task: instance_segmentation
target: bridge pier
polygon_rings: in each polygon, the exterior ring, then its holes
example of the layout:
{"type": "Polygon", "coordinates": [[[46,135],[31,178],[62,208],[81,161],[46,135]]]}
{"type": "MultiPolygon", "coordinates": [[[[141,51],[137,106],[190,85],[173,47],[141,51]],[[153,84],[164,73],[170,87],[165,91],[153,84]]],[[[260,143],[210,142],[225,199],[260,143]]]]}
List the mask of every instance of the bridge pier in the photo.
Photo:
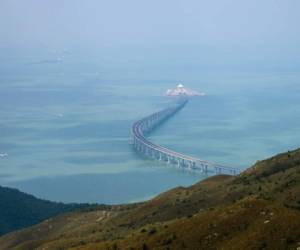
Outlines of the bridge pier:
{"type": "Polygon", "coordinates": [[[192,168],[195,169],[196,167],[196,163],[194,162],[192,162],[192,168]]]}
{"type": "Polygon", "coordinates": [[[163,153],[159,152],[159,161],[162,161],[162,154],[163,153]]]}
{"type": "Polygon", "coordinates": [[[156,160],[159,160],[158,153],[156,150],[153,150],[153,155],[156,160]]]}

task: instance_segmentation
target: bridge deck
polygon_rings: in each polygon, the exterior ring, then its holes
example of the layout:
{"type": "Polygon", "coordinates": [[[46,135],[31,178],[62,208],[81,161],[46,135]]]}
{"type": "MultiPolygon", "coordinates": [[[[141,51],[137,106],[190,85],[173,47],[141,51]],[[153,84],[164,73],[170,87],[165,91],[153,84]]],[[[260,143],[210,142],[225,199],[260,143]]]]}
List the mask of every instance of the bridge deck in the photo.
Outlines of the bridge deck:
{"type": "Polygon", "coordinates": [[[132,127],[132,132],[134,141],[134,145],[137,150],[142,152],[148,156],[153,156],[160,160],[166,160],[169,162],[177,162],[178,166],[187,167],[194,169],[199,169],[206,172],[210,170],[213,170],[218,173],[225,172],[232,174],[236,174],[238,170],[234,168],[221,165],[183,154],[169,149],[153,143],[146,138],[145,135],[146,133],[150,133],[154,128],[169,118],[186,105],[189,99],[185,98],[180,100],[174,107],[167,108],[163,110],[150,115],[134,123],[132,127]]]}

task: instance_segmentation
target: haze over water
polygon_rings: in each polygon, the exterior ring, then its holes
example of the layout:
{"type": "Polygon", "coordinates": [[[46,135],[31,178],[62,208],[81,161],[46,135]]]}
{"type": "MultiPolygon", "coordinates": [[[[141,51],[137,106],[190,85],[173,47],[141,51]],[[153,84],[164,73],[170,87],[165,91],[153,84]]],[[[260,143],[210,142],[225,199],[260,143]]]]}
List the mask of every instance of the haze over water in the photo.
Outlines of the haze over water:
{"type": "MultiPolygon", "coordinates": [[[[145,16],[147,6],[139,6],[138,20],[147,23],[146,27],[129,18],[122,20],[123,12],[118,14],[119,21],[112,21],[106,26],[96,26],[106,19],[87,5],[82,11],[85,18],[78,20],[68,10],[80,5],[66,1],[66,5],[60,6],[58,1],[46,2],[43,10],[50,16],[42,17],[32,10],[42,9],[31,1],[24,7],[27,12],[22,13],[14,2],[3,1],[3,6],[10,10],[14,20],[5,19],[6,13],[1,18],[10,24],[10,31],[2,21],[1,28],[3,38],[0,49],[0,154],[8,154],[0,158],[0,185],[12,186],[42,198],[67,202],[84,202],[117,203],[143,200],[175,186],[192,184],[206,177],[145,159],[132,150],[130,129],[134,121],[170,105],[172,101],[164,96],[165,91],[181,83],[194,90],[206,92],[207,96],[191,99],[186,107],[151,134],[150,139],[157,143],[177,151],[215,162],[244,169],[257,161],[278,153],[299,147],[300,135],[300,87],[298,35],[292,31],[297,22],[296,11],[298,4],[292,0],[273,8],[262,3],[257,20],[252,20],[250,16],[242,17],[246,11],[238,4],[234,10],[222,5],[218,7],[217,12],[227,11],[224,19],[213,19],[211,4],[192,2],[184,8],[182,21],[178,21],[176,13],[182,13],[179,5],[175,4],[176,11],[169,16],[170,23],[164,19],[164,13],[169,9],[164,4],[156,20],[150,14],[145,16]],[[275,13],[277,29],[269,28],[268,16],[275,13]],[[246,29],[242,29],[233,19],[229,19],[230,13],[235,13],[246,29]],[[48,28],[51,22],[64,22],[64,27],[57,25],[57,30],[48,28]],[[61,11],[56,20],[49,9],[57,9],[61,11]],[[65,30],[71,31],[68,35],[63,34],[65,30]],[[212,14],[205,14],[203,8],[212,14]],[[198,16],[197,7],[202,15],[198,16]],[[36,30],[31,27],[34,22],[36,30]],[[272,13],[267,12],[267,6],[272,13]]],[[[91,0],[90,6],[112,8],[91,0]]],[[[130,3],[124,11],[130,17],[130,3]]]]}

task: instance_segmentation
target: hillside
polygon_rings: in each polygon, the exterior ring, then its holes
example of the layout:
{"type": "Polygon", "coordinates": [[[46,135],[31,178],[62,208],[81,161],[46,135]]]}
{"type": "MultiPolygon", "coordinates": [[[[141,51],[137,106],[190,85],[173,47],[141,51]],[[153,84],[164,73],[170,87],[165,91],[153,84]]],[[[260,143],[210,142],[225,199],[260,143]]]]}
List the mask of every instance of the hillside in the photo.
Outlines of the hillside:
{"type": "Polygon", "coordinates": [[[33,196],[19,191],[19,190],[0,186],[0,235],[22,228],[27,227],[40,222],[50,217],[57,215],[61,213],[68,212],[79,208],[87,206],[85,205],[66,204],[53,202],[39,199],[33,196]]]}
{"type": "Polygon", "coordinates": [[[179,187],[166,192],[147,202],[129,205],[113,206],[106,209],[96,209],[92,211],[78,212],[61,215],[29,228],[0,237],[0,249],[109,249],[113,250],[118,249],[257,249],[298,249],[300,245],[300,149],[294,151],[278,155],[269,159],[259,162],[238,176],[219,175],[207,179],[187,188],[179,187]]]}

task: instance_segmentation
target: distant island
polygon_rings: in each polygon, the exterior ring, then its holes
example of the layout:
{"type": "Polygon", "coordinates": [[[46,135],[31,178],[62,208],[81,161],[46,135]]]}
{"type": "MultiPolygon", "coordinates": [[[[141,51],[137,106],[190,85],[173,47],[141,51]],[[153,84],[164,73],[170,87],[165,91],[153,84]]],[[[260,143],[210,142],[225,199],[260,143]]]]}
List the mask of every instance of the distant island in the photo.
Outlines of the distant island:
{"type": "MultiPolygon", "coordinates": [[[[0,238],[0,249],[25,249],[108,249],[112,250],[121,249],[192,249],[237,249],[299,249],[300,245],[300,149],[293,151],[287,152],[259,162],[237,176],[223,175],[216,175],[187,188],[179,187],[163,193],[148,201],[139,203],[94,208],[87,211],[80,211],[63,214],[26,229],[11,233],[0,238]]],[[[19,209],[19,216],[21,217],[23,209],[16,203],[19,209]]]]}
{"type": "Polygon", "coordinates": [[[206,94],[202,92],[197,92],[197,91],[186,88],[181,84],[180,84],[174,89],[169,89],[166,91],[166,95],[169,96],[179,96],[183,95],[188,96],[203,96],[206,94]]]}

